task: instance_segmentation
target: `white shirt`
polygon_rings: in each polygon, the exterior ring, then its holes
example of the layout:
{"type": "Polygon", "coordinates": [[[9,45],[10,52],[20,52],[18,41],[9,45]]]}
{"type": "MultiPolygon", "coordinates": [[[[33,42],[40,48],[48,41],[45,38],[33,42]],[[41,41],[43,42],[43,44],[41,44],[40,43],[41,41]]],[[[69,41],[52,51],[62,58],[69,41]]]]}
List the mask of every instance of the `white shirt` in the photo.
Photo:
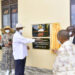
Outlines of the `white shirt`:
{"type": "Polygon", "coordinates": [[[27,50],[27,48],[26,43],[30,43],[35,42],[35,39],[32,39],[24,38],[17,30],[13,36],[13,46],[12,44],[13,48],[13,55],[15,60],[22,59],[23,59],[28,55],[27,50]]]}

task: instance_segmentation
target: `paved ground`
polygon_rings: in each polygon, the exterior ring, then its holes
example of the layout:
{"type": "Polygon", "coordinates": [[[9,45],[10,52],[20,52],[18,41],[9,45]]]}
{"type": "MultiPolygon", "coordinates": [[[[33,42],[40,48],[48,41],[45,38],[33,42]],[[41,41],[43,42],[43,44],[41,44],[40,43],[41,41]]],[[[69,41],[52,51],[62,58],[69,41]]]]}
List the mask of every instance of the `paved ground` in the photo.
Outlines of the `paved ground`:
{"type": "MultiPolygon", "coordinates": [[[[34,67],[26,67],[25,75],[52,75],[52,71],[45,69],[41,69],[34,67]]],[[[1,71],[0,70],[0,75],[5,75],[5,73],[1,71]]]]}

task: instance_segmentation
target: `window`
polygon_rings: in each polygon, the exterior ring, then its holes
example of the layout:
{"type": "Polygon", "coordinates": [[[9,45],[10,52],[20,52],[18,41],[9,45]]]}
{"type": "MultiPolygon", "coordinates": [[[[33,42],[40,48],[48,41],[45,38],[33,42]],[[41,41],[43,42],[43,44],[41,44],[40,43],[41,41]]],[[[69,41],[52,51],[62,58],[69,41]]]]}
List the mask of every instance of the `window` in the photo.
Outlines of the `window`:
{"type": "Polygon", "coordinates": [[[71,25],[75,26],[75,0],[71,0],[71,25]]]}
{"type": "Polygon", "coordinates": [[[4,27],[8,25],[13,28],[15,28],[16,24],[18,21],[18,6],[17,8],[18,4],[18,1],[16,0],[2,0],[2,27],[4,27]]]}

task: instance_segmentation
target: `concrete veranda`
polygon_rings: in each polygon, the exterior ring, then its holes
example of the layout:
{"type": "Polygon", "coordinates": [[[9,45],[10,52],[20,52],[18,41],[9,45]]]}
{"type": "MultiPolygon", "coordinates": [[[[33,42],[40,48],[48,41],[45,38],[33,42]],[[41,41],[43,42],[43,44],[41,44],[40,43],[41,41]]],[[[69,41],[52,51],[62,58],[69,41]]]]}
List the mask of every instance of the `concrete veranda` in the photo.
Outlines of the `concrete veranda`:
{"type": "MultiPolygon", "coordinates": [[[[47,69],[41,69],[34,67],[26,67],[25,75],[52,75],[52,71],[47,69]]],[[[0,70],[0,75],[5,75],[5,72],[1,71],[0,70]]]]}

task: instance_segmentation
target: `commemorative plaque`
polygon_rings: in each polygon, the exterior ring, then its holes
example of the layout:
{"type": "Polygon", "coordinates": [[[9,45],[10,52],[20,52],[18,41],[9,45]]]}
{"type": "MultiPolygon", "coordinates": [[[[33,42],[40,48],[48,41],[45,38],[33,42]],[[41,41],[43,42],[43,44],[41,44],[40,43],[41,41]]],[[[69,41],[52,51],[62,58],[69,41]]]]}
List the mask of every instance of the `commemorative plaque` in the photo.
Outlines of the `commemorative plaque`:
{"type": "Polygon", "coordinates": [[[48,38],[41,38],[42,41],[40,42],[34,42],[33,44],[33,48],[36,49],[50,49],[50,39],[48,38]]]}
{"type": "Polygon", "coordinates": [[[32,27],[32,33],[33,37],[49,37],[50,35],[50,24],[34,24],[32,27]]]}

